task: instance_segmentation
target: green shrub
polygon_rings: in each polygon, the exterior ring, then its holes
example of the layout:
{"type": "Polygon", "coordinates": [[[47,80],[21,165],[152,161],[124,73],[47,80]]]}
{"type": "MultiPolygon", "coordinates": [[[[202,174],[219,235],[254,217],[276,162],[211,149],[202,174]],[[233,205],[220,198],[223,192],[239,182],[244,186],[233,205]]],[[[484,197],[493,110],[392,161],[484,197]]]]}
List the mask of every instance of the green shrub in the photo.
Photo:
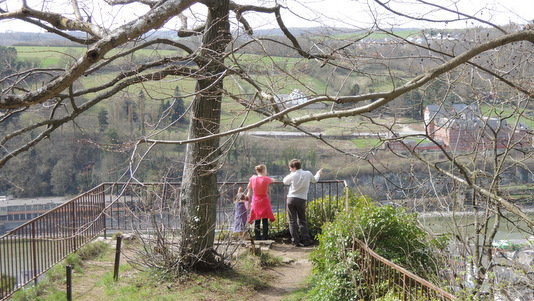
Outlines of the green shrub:
{"type": "MultiPolygon", "coordinates": [[[[325,196],[325,197],[313,200],[307,204],[307,211],[306,215],[310,236],[313,238],[320,234],[324,224],[333,220],[338,213],[345,210],[345,197],[339,198],[336,196],[325,196]]],[[[275,216],[276,220],[273,224],[277,225],[279,222],[279,228],[270,230],[269,234],[273,239],[288,238],[290,237],[287,213],[283,212],[281,213],[276,213],[275,216]]],[[[359,199],[353,196],[349,198],[349,206],[353,206],[359,199]]]]}
{"type": "Polygon", "coordinates": [[[323,225],[328,222],[334,220],[336,215],[340,212],[345,211],[345,205],[344,198],[339,198],[336,196],[326,196],[326,197],[319,199],[313,201],[308,204],[307,217],[308,224],[312,237],[315,237],[316,235],[321,233],[323,225]]]}
{"type": "MultiPolygon", "coordinates": [[[[309,295],[312,300],[356,300],[367,294],[367,288],[363,285],[359,268],[356,262],[358,258],[359,254],[353,250],[353,243],[354,239],[358,238],[359,231],[355,217],[358,209],[362,207],[361,205],[353,206],[352,210],[347,213],[341,212],[337,214],[335,221],[326,223],[318,236],[320,243],[318,247],[311,253],[311,260],[314,266],[314,270],[313,287],[309,295]]],[[[367,202],[363,197],[359,202],[367,202]]]]}
{"type": "Polygon", "coordinates": [[[381,206],[373,202],[368,198],[358,197],[350,195],[350,208],[349,212],[339,211],[336,215],[335,220],[324,224],[322,231],[318,236],[320,244],[311,254],[311,259],[314,266],[314,287],[309,295],[315,300],[348,300],[364,298],[368,295],[368,289],[362,280],[357,261],[359,254],[353,250],[355,239],[366,242],[373,250],[382,256],[420,275],[436,272],[431,269],[431,256],[430,241],[426,233],[417,226],[417,216],[406,212],[403,208],[394,208],[390,206],[381,206]]]}
{"type": "Polygon", "coordinates": [[[16,277],[3,274],[0,277],[0,292],[5,293],[6,293],[10,292],[17,282],[17,278],[16,277]]]}
{"type": "Polygon", "coordinates": [[[39,282],[36,286],[31,286],[20,289],[10,298],[14,301],[22,301],[45,300],[66,300],[66,295],[64,291],[59,289],[57,284],[65,281],[65,270],[64,265],[58,264],[46,272],[44,279],[39,282]],[[44,299],[42,298],[46,295],[51,296],[51,297],[44,299]]]}
{"type": "Polygon", "coordinates": [[[380,255],[393,262],[409,269],[417,274],[422,276],[426,273],[431,261],[431,251],[429,247],[429,241],[427,233],[418,227],[417,214],[407,213],[404,208],[394,208],[391,206],[378,206],[374,205],[369,207],[366,214],[359,216],[359,223],[363,232],[359,240],[365,240],[368,246],[380,255]]]}
{"type": "Polygon", "coordinates": [[[108,250],[109,250],[109,246],[105,243],[101,241],[97,241],[97,242],[90,243],[81,248],[76,252],[79,256],[81,260],[91,260],[99,257],[103,254],[108,250]]]}
{"type": "Polygon", "coordinates": [[[75,271],[79,273],[83,273],[83,262],[81,258],[78,254],[79,253],[70,253],[65,259],[65,265],[69,265],[72,267],[73,271],[75,271]]]}

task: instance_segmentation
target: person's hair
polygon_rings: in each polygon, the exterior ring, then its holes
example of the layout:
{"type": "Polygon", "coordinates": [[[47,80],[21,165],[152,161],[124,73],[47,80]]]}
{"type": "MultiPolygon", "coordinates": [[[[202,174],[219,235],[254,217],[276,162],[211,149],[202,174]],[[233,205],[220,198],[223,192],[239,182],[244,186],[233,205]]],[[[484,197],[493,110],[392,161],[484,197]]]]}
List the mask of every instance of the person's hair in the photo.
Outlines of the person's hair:
{"type": "Polygon", "coordinates": [[[255,168],[256,172],[261,173],[266,169],[266,165],[264,164],[259,164],[261,165],[257,165],[255,168]]]}
{"type": "Polygon", "coordinates": [[[301,161],[298,159],[293,159],[289,162],[289,166],[290,168],[301,169],[301,161]]]}
{"type": "Polygon", "coordinates": [[[238,189],[237,193],[235,197],[234,202],[235,203],[239,202],[247,200],[246,199],[246,197],[244,193],[243,192],[243,188],[240,186],[238,189]]]}

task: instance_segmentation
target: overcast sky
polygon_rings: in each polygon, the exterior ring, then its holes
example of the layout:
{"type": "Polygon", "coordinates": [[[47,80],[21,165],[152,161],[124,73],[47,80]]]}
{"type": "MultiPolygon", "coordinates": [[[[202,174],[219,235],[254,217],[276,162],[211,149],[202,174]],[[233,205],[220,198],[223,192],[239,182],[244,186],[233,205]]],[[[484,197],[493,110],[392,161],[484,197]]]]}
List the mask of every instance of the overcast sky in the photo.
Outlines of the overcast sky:
{"type": "MultiPolygon", "coordinates": [[[[308,27],[325,25],[329,26],[365,28],[377,20],[382,27],[417,27],[462,28],[479,24],[468,22],[451,22],[444,24],[417,22],[393,16],[371,0],[279,0],[278,2],[290,9],[284,13],[283,17],[288,27],[308,27]]],[[[523,24],[534,19],[534,0],[458,0],[456,6],[461,11],[501,25],[511,22],[523,24]]],[[[116,7],[112,9],[100,0],[78,0],[79,4],[92,14],[92,18],[107,27],[114,27],[140,15],[146,10],[146,6],[138,6],[134,8],[120,8],[116,7]]],[[[415,16],[453,20],[459,16],[434,9],[414,4],[416,0],[394,0],[399,4],[392,7],[401,12],[415,16]]],[[[264,14],[254,15],[248,14],[256,28],[277,28],[274,16],[264,14]]],[[[0,31],[34,31],[39,30],[31,25],[12,22],[0,21],[0,31]]],[[[70,11],[68,6],[62,7],[63,0],[45,1],[55,11],[70,11]]],[[[20,7],[19,1],[9,0],[11,1],[0,1],[0,8],[11,10],[20,7]]],[[[426,0],[451,8],[451,0],[426,0]]],[[[31,6],[36,9],[42,6],[43,0],[28,0],[31,6]]],[[[165,27],[169,29],[176,29],[180,26],[175,22],[170,22],[165,27]]],[[[200,15],[204,11],[202,5],[196,5],[197,9],[191,12],[200,15]]],[[[266,5],[273,5],[274,1],[262,0],[256,0],[257,3],[266,3],[266,5]]],[[[239,3],[251,3],[251,0],[235,0],[239,3]]]]}
{"type": "MultiPolygon", "coordinates": [[[[308,0],[301,4],[297,1],[286,0],[287,5],[295,12],[310,19],[323,22],[327,25],[365,27],[377,19],[383,27],[388,25],[404,27],[423,27],[428,26],[437,27],[439,24],[411,21],[388,13],[374,2],[366,0],[344,0],[328,1],[308,0]]],[[[534,20],[534,0],[458,0],[456,6],[462,12],[502,25],[512,22],[522,24],[534,20]]],[[[392,7],[401,12],[413,16],[443,19],[458,19],[456,15],[422,5],[417,5],[415,0],[388,1],[384,0],[382,2],[398,3],[392,7]]],[[[448,26],[452,28],[472,26],[463,21],[439,25],[439,27],[448,26]]],[[[428,0],[431,2],[454,9],[449,0],[428,0]]],[[[298,26],[303,22],[292,16],[290,26],[298,26]]]]}

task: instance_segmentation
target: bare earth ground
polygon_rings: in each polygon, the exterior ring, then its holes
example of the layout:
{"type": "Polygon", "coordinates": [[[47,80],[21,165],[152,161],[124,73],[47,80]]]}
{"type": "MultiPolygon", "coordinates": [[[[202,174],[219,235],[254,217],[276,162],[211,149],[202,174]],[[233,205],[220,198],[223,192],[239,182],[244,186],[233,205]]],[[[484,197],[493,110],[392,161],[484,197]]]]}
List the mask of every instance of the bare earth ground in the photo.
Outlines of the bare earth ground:
{"type": "MultiPolygon", "coordinates": [[[[281,258],[283,263],[279,266],[268,268],[264,271],[268,275],[270,280],[268,286],[260,288],[257,292],[252,300],[265,300],[270,301],[281,300],[285,300],[296,290],[306,286],[306,279],[312,274],[312,265],[308,258],[314,246],[297,248],[290,244],[273,243],[269,246],[262,246],[262,252],[268,252],[274,256],[281,258]]],[[[97,284],[105,274],[113,270],[113,262],[101,261],[89,261],[85,263],[85,270],[84,275],[80,275],[83,281],[73,284],[76,288],[73,292],[73,300],[84,301],[102,300],[106,298],[104,292],[104,288],[97,284]]],[[[128,258],[132,254],[121,254],[121,264],[126,263],[128,258]]],[[[129,277],[131,273],[136,273],[131,271],[121,274],[121,277],[129,277]]],[[[114,242],[109,242],[114,249],[114,242]]]]}
{"type": "Polygon", "coordinates": [[[313,246],[307,247],[295,247],[291,244],[280,244],[276,243],[271,245],[269,252],[275,256],[278,256],[282,258],[283,264],[277,267],[271,268],[266,271],[272,278],[269,286],[259,291],[256,298],[253,300],[265,300],[269,301],[282,300],[293,292],[293,291],[305,286],[306,278],[312,274],[312,265],[309,259],[310,252],[313,250],[313,246]]]}

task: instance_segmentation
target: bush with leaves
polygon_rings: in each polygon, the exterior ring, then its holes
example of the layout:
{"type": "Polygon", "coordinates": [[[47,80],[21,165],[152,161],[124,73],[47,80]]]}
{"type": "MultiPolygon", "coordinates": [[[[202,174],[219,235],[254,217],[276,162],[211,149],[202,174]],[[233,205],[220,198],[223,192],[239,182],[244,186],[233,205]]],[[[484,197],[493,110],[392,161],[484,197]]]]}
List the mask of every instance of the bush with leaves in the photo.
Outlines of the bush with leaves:
{"type": "Polygon", "coordinates": [[[310,298],[316,300],[348,300],[364,298],[368,295],[368,289],[362,280],[360,270],[357,261],[359,254],[354,249],[354,241],[357,239],[366,243],[372,249],[382,256],[413,271],[419,275],[435,274],[436,270],[432,268],[432,263],[431,243],[427,234],[417,226],[417,215],[408,213],[402,208],[395,208],[391,206],[381,206],[367,198],[350,195],[350,206],[349,212],[339,212],[333,222],[326,222],[319,237],[320,245],[311,253],[311,259],[314,265],[314,287],[310,293],[310,298]]]}
{"type": "Polygon", "coordinates": [[[4,274],[1,274],[0,277],[0,293],[6,293],[10,292],[13,287],[17,284],[17,280],[16,277],[4,274]]]}
{"type": "MultiPolygon", "coordinates": [[[[306,215],[309,231],[312,238],[321,233],[324,224],[333,220],[338,213],[345,210],[345,197],[338,198],[337,196],[325,196],[325,197],[313,200],[307,204],[307,211],[306,215]]],[[[270,230],[270,236],[275,239],[280,238],[290,238],[287,212],[275,213],[276,220],[272,225],[278,225],[277,229],[270,230]]],[[[354,200],[349,199],[352,203],[354,200]]]]}

